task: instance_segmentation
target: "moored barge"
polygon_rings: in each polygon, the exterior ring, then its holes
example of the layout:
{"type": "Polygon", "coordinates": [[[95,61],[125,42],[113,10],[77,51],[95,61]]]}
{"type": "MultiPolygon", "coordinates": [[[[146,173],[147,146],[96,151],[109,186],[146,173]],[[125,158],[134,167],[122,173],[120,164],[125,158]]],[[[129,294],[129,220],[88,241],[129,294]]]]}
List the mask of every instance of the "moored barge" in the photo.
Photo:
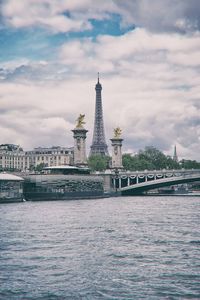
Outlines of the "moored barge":
{"type": "Polygon", "coordinates": [[[31,174],[25,175],[24,180],[24,195],[25,199],[29,201],[52,200],[62,200],[81,199],[96,198],[100,198],[104,197],[104,192],[103,179],[101,176],[90,174],[90,169],[83,167],[70,166],[66,165],[64,166],[56,166],[48,167],[44,168],[43,174],[31,174]]]}
{"type": "Polygon", "coordinates": [[[20,202],[24,201],[23,194],[23,178],[11,174],[5,173],[0,173],[0,203],[20,202]]]}

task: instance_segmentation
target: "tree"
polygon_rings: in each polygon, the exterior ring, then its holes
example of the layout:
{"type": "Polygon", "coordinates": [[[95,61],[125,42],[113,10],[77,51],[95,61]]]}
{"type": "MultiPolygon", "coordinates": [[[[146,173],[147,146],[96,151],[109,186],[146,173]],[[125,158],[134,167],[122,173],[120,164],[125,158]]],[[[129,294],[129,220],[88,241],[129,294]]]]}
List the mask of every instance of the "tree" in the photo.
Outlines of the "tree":
{"type": "Polygon", "coordinates": [[[108,167],[109,162],[110,158],[111,157],[105,156],[97,155],[93,155],[88,158],[88,164],[89,168],[93,171],[102,171],[107,169],[108,167]]]}
{"type": "Polygon", "coordinates": [[[34,170],[38,172],[41,172],[46,165],[45,163],[42,163],[38,164],[38,165],[34,167],[34,170]]]}
{"type": "Polygon", "coordinates": [[[139,152],[139,157],[144,159],[148,161],[152,164],[153,168],[158,170],[159,169],[179,169],[180,167],[179,163],[175,161],[169,156],[167,156],[159,150],[154,147],[150,146],[151,147],[145,147],[145,150],[139,152]]]}
{"type": "Polygon", "coordinates": [[[169,156],[166,156],[166,167],[164,168],[169,169],[180,169],[181,167],[181,165],[179,164],[180,163],[174,160],[169,156]]]}
{"type": "Polygon", "coordinates": [[[134,158],[129,154],[123,154],[122,157],[122,161],[123,167],[127,170],[133,170],[134,168],[134,158]]]}
{"type": "Polygon", "coordinates": [[[195,160],[184,160],[184,159],[180,161],[180,164],[182,168],[189,169],[200,169],[200,162],[198,162],[195,160]]]}
{"type": "Polygon", "coordinates": [[[139,156],[139,155],[132,156],[129,154],[124,154],[122,157],[122,161],[123,167],[127,170],[135,171],[138,170],[143,170],[147,169],[149,170],[154,169],[154,167],[151,162],[144,158],[139,156]]]}
{"type": "Polygon", "coordinates": [[[155,169],[161,169],[165,168],[165,155],[160,151],[154,147],[150,146],[151,147],[145,147],[145,148],[142,152],[140,149],[139,154],[139,158],[148,161],[150,163],[152,168],[155,169]]]}
{"type": "Polygon", "coordinates": [[[143,150],[140,150],[138,154],[132,156],[129,154],[124,154],[122,158],[123,165],[126,170],[132,170],[130,171],[141,170],[146,170],[173,169],[178,169],[181,167],[178,162],[175,161],[169,156],[164,155],[162,152],[154,147],[150,146],[151,147],[147,147],[143,150]]]}

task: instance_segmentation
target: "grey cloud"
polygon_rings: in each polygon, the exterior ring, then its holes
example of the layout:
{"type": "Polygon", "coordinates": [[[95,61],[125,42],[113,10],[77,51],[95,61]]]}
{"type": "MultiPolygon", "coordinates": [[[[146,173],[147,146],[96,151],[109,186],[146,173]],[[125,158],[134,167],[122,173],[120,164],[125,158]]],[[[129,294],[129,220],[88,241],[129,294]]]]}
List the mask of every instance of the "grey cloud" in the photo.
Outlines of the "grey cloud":
{"type": "MultiPolygon", "coordinates": [[[[148,118],[145,119],[145,123],[141,126],[136,124],[133,132],[131,133],[126,130],[125,135],[125,141],[124,145],[125,149],[133,149],[133,152],[137,152],[141,149],[143,149],[147,146],[153,146],[169,155],[174,154],[170,152],[174,144],[180,145],[181,151],[179,150],[180,158],[184,158],[184,153],[188,153],[185,158],[192,158],[199,160],[199,156],[198,151],[199,144],[200,120],[197,116],[194,119],[193,115],[185,115],[182,120],[177,120],[177,116],[175,114],[173,117],[166,111],[165,115],[160,115],[160,120],[157,120],[153,125],[148,118]],[[166,120],[162,123],[162,117],[166,120]]],[[[196,112],[200,114],[200,111],[196,112]]],[[[156,118],[155,114],[153,118],[156,118]]]]}
{"type": "Polygon", "coordinates": [[[138,153],[138,151],[143,149],[147,146],[153,146],[160,150],[168,155],[172,155],[171,150],[173,146],[173,144],[177,143],[176,136],[176,132],[174,132],[174,135],[170,133],[171,134],[165,135],[167,134],[163,134],[163,131],[159,129],[162,127],[160,123],[157,123],[157,130],[156,128],[152,128],[150,123],[143,128],[143,134],[141,134],[141,136],[135,132],[135,134],[129,135],[131,134],[127,131],[123,134],[125,134],[125,139],[123,147],[125,152],[131,151],[129,150],[132,149],[134,150],[132,151],[138,153]],[[145,136],[144,131],[153,133],[150,135],[146,134],[148,135],[145,136]]]}
{"type": "Polygon", "coordinates": [[[127,0],[123,1],[117,0],[115,1],[124,18],[124,22],[133,23],[139,26],[144,27],[150,30],[160,32],[166,31],[169,32],[179,32],[184,33],[192,31],[200,30],[200,4],[199,0],[162,0],[156,0],[152,1],[146,0],[139,0],[131,1],[127,0]]]}
{"type": "Polygon", "coordinates": [[[25,80],[44,81],[49,81],[60,80],[66,78],[69,74],[68,68],[65,66],[58,64],[52,63],[46,64],[34,63],[32,64],[19,66],[13,69],[3,68],[0,69],[0,81],[6,81],[11,82],[15,80],[25,80]]]}

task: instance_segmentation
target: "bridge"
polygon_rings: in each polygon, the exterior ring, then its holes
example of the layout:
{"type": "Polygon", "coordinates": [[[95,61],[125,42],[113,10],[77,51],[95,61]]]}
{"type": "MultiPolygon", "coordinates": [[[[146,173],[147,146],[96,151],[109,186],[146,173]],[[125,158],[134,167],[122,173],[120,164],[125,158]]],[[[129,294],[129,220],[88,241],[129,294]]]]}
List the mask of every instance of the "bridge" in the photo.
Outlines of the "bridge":
{"type": "Polygon", "coordinates": [[[124,172],[120,172],[116,169],[115,172],[112,172],[112,185],[114,190],[122,195],[138,195],[143,194],[150,190],[159,188],[168,187],[174,185],[189,183],[200,181],[200,169],[196,169],[188,170],[180,169],[182,170],[170,170],[138,171],[131,172],[131,171],[124,172]]]}

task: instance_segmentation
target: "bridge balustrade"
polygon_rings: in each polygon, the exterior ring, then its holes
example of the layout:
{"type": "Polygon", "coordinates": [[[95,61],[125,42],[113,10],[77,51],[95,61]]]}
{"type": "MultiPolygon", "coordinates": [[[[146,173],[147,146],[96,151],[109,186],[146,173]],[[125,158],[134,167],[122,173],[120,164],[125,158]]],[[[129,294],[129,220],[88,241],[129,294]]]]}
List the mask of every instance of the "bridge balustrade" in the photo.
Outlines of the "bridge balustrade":
{"type": "Polygon", "coordinates": [[[141,171],[129,172],[131,171],[125,172],[115,172],[112,176],[113,188],[121,190],[119,189],[124,188],[130,186],[141,184],[146,182],[159,180],[161,179],[165,179],[167,180],[173,177],[186,177],[197,174],[200,174],[200,170],[194,169],[196,170],[191,169],[193,170],[158,170],[150,171],[144,170],[146,171],[141,171]]]}

